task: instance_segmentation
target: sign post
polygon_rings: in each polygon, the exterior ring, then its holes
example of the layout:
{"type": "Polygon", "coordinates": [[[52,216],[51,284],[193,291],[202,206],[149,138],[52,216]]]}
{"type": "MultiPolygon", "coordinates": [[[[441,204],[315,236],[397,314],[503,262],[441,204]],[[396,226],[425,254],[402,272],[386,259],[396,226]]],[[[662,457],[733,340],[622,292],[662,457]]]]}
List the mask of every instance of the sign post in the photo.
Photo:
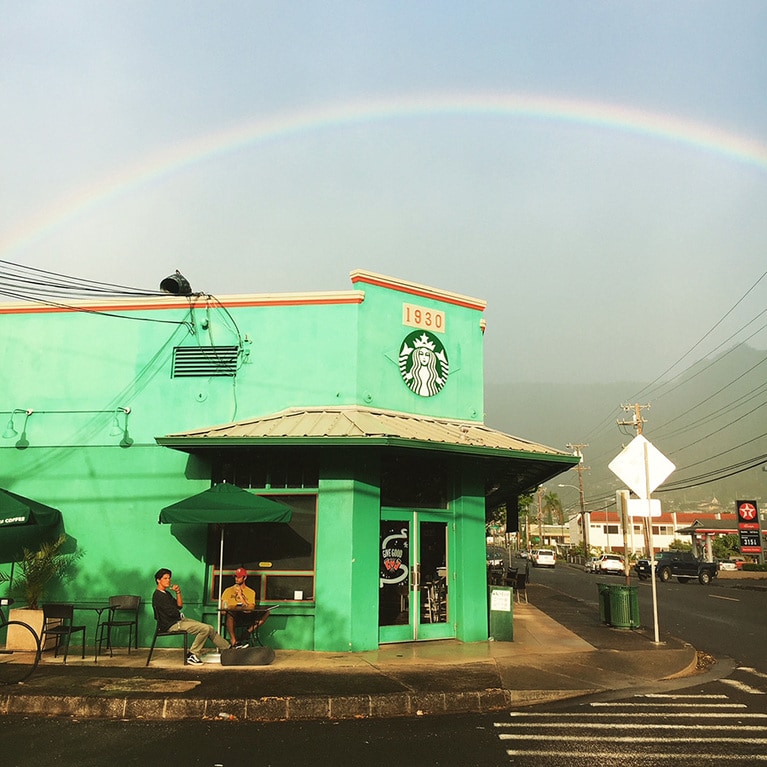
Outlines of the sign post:
{"type": "Polygon", "coordinates": [[[659,644],[659,634],[654,549],[650,516],[653,506],[650,495],[675,469],[675,465],[651,444],[646,438],[639,433],[608,466],[639,498],[646,501],[649,557],[650,558],[654,625],[654,641],[659,644]]]}

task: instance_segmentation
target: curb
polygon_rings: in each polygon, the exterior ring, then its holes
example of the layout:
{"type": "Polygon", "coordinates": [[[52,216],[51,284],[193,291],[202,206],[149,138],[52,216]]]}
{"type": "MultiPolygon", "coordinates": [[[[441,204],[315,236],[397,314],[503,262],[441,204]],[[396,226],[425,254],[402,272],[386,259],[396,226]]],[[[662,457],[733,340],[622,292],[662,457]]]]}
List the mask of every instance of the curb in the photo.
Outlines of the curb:
{"type": "Polygon", "coordinates": [[[228,699],[111,698],[81,696],[7,695],[0,696],[0,715],[19,714],[62,717],[154,721],[192,719],[226,719],[258,722],[281,721],[335,720],[363,718],[385,718],[466,713],[484,713],[507,709],[512,706],[554,700],[584,693],[580,691],[530,691],[514,692],[499,688],[475,692],[398,693],[374,695],[336,696],[269,697],[250,699],[228,699]]]}

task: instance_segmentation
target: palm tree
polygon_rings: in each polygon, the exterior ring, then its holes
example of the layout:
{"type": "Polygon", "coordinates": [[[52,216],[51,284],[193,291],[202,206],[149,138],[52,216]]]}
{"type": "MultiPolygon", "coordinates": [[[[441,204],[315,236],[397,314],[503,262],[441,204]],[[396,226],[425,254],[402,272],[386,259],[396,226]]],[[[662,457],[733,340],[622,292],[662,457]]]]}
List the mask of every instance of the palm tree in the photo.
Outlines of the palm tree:
{"type": "Polygon", "coordinates": [[[543,498],[543,510],[545,514],[545,520],[546,524],[553,524],[553,516],[556,514],[558,524],[562,525],[564,522],[564,516],[562,503],[557,493],[553,492],[547,492],[543,498]]]}

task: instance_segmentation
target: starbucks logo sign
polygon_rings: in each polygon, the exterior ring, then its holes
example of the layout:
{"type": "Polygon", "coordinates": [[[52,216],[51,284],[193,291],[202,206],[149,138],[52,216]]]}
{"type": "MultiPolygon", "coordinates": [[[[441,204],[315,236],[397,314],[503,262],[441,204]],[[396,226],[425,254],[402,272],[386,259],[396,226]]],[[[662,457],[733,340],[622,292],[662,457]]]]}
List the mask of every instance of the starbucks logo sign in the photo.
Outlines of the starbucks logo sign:
{"type": "Polygon", "coordinates": [[[433,334],[427,331],[419,330],[408,335],[402,343],[399,354],[399,366],[402,379],[411,390],[420,396],[429,397],[438,393],[444,386],[447,380],[449,369],[447,354],[440,340],[433,334]]]}

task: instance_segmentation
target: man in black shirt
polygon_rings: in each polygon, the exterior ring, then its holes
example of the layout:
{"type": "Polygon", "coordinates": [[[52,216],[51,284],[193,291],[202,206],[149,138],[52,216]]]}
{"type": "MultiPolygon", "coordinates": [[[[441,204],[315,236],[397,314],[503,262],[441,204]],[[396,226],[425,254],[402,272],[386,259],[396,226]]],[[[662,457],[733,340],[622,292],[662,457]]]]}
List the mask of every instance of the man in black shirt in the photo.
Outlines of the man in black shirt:
{"type": "Polygon", "coordinates": [[[160,631],[175,630],[180,630],[195,636],[186,661],[193,665],[199,665],[203,663],[198,656],[205,643],[206,639],[210,639],[219,650],[229,649],[230,645],[212,626],[201,622],[185,618],[181,612],[183,601],[180,588],[177,584],[171,585],[171,570],[162,567],[155,575],[157,587],[152,598],[152,603],[155,617],[160,631]]]}

